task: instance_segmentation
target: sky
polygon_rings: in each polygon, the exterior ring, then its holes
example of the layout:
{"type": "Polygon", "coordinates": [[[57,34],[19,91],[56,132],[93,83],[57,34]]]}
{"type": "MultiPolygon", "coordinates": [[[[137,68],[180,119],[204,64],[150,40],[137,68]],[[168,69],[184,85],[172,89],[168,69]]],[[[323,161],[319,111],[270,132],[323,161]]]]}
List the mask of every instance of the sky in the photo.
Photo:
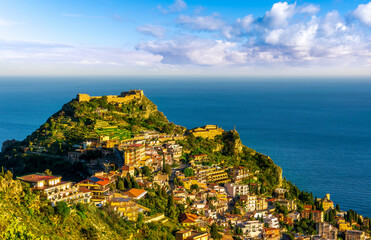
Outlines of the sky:
{"type": "Polygon", "coordinates": [[[87,76],[91,75],[116,76],[186,76],[191,75],[210,76],[371,76],[371,1],[353,0],[274,1],[226,0],[170,0],[164,1],[144,0],[138,1],[116,0],[0,0],[0,76],[49,75],[62,76],[66,75],[87,76]]]}

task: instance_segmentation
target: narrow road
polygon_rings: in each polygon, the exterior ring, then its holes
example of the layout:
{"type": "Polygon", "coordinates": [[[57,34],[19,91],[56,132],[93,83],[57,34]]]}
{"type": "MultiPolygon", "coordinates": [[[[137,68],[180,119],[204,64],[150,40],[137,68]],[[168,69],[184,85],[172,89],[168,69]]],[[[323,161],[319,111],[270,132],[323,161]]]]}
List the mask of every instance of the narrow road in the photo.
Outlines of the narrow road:
{"type": "Polygon", "coordinates": [[[191,166],[187,164],[180,163],[180,166],[176,168],[172,168],[171,173],[169,180],[169,184],[171,188],[172,192],[175,188],[174,182],[175,176],[176,171],[181,171],[181,172],[186,168],[191,166]]]}

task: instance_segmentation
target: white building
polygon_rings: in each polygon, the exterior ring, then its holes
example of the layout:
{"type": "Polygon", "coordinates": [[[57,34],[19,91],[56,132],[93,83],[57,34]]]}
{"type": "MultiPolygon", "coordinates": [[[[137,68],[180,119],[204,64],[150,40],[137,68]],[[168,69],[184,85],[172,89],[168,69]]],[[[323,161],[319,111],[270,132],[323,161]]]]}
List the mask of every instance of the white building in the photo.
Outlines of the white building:
{"type": "Polygon", "coordinates": [[[262,219],[264,219],[264,223],[267,223],[269,226],[269,228],[278,228],[280,227],[279,222],[277,217],[275,217],[271,214],[270,214],[264,218],[262,219]]]}
{"type": "Polygon", "coordinates": [[[247,185],[241,185],[233,183],[226,183],[225,186],[227,192],[230,196],[235,197],[239,195],[247,195],[249,192],[249,186],[247,185]]]}
{"type": "Polygon", "coordinates": [[[256,220],[257,221],[248,221],[240,223],[238,226],[241,227],[241,228],[243,232],[243,236],[249,238],[253,238],[260,237],[264,234],[262,233],[263,227],[263,223],[260,222],[256,220]]]}
{"type": "Polygon", "coordinates": [[[257,196],[253,194],[249,194],[245,195],[240,195],[240,202],[241,200],[244,204],[245,211],[250,212],[254,211],[256,210],[256,206],[257,196]]]}

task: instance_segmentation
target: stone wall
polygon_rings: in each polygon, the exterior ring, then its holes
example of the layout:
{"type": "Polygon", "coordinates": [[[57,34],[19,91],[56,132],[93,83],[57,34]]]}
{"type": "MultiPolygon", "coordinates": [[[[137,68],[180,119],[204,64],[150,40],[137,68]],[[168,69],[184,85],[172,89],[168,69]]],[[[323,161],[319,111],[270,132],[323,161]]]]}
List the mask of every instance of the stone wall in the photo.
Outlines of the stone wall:
{"type": "MultiPolygon", "coordinates": [[[[109,95],[105,97],[107,97],[107,101],[111,103],[117,103],[121,104],[124,103],[131,101],[135,99],[141,99],[143,96],[144,95],[142,90],[131,90],[127,92],[123,92],[119,95],[109,95]]],[[[86,101],[90,101],[91,99],[102,98],[102,96],[90,96],[87,94],[78,94],[77,96],[77,100],[80,102],[86,101]]]]}

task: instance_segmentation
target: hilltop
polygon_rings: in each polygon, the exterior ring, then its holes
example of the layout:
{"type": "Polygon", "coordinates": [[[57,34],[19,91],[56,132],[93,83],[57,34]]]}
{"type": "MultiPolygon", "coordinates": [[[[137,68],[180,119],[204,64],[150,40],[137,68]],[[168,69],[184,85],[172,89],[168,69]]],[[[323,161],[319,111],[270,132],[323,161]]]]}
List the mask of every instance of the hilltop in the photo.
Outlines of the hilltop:
{"type": "Polygon", "coordinates": [[[209,158],[208,165],[219,164],[224,167],[233,166],[249,166],[250,170],[256,172],[255,181],[270,187],[280,185],[281,181],[282,170],[268,157],[242,145],[238,132],[234,130],[226,131],[219,129],[206,129],[198,128],[188,130],[184,127],[169,122],[164,114],[158,110],[156,105],[146,97],[142,90],[130,90],[119,95],[99,96],[91,96],[87,94],[77,94],[76,98],[62,106],[61,110],[52,115],[46,122],[24,140],[20,142],[12,141],[7,141],[3,148],[3,153],[6,157],[1,164],[10,169],[18,175],[31,172],[44,171],[46,167],[72,180],[78,180],[89,175],[86,169],[85,161],[72,162],[67,160],[67,153],[79,147],[93,142],[98,146],[108,149],[131,140],[143,140],[148,134],[161,141],[175,140],[184,147],[184,160],[189,161],[190,156],[201,153],[208,154],[209,158]]]}

